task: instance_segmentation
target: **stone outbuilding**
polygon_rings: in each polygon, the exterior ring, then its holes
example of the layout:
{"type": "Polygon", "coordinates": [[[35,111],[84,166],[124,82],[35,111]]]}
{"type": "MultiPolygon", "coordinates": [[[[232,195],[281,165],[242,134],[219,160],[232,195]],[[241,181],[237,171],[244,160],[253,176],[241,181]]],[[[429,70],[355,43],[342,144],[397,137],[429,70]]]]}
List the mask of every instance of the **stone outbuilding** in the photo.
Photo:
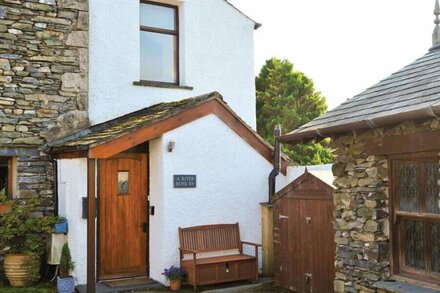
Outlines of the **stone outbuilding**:
{"type": "Polygon", "coordinates": [[[437,292],[440,288],[440,197],[439,193],[440,175],[440,53],[439,5],[437,0],[435,12],[437,17],[432,47],[427,54],[324,115],[282,137],[281,141],[285,143],[295,143],[331,137],[334,150],[334,162],[333,169],[335,190],[333,194],[335,206],[334,212],[336,252],[335,266],[336,270],[334,286],[336,292],[437,292]]]}

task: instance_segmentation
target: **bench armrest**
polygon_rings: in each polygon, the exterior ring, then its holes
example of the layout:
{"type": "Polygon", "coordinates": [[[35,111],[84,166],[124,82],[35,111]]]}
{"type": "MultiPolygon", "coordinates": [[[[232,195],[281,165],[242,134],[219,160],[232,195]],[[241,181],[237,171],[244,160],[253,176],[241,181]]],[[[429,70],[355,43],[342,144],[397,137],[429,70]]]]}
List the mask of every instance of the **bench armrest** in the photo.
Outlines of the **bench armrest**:
{"type": "Polygon", "coordinates": [[[241,241],[242,244],[250,245],[258,247],[259,247],[263,246],[261,244],[253,243],[254,242],[241,241]]]}
{"type": "Polygon", "coordinates": [[[195,254],[193,253],[198,253],[198,251],[184,248],[179,248],[180,251],[184,253],[190,253],[195,254]]]}

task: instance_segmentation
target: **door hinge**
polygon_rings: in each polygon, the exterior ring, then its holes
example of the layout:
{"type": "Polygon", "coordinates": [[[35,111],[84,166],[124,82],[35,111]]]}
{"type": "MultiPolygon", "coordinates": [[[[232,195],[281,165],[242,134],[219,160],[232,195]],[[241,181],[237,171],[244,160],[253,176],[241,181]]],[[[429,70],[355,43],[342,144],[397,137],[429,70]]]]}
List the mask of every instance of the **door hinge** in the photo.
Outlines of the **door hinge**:
{"type": "Polygon", "coordinates": [[[287,219],[290,217],[280,214],[279,215],[279,220],[283,219],[287,219]]]}

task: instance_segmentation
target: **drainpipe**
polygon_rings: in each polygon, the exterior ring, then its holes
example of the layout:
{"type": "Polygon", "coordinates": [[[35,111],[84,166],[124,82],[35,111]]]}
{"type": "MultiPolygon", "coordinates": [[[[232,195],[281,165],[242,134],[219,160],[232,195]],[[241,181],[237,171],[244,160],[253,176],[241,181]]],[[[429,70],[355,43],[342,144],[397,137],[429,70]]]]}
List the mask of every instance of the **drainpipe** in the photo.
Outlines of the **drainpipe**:
{"type": "Polygon", "coordinates": [[[54,201],[54,210],[55,216],[58,216],[59,212],[58,201],[59,201],[58,196],[58,177],[57,160],[56,160],[51,156],[49,156],[49,160],[52,162],[53,170],[53,179],[54,197],[53,195],[54,201]]]}
{"type": "Polygon", "coordinates": [[[270,174],[268,179],[269,183],[269,202],[271,197],[275,194],[276,190],[276,178],[280,172],[281,152],[280,147],[280,143],[278,138],[281,136],[281,125],[277,124],[274,129],[274,136],[275,140],[274,151],[274,167],[270,174]]]}

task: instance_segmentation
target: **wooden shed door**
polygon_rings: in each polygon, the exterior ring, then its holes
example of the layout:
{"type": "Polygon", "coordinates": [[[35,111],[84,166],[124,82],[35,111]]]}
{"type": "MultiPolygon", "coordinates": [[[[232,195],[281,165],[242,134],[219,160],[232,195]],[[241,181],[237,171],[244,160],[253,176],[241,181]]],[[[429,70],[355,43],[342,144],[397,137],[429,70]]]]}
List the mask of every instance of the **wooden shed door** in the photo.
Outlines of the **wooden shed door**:
{"type": "Polygon", "coordinates": [[[316,200],[284,198],[279,200],[275,205],[274,217],[275,217],[274,225],[276,233],[274,233],[275,247],[275,279],[279,285],[299,293],[308,293],[333,292],[335,247],[334,240],[334,231],[332,221],[332,213],[334,208],[332,200],[316,200]]]}
{"type": "Polygon", "coordinates": [[[99,164],[99,246],[98,250],[99,260],[98,270],[100,279],[120,278],[147,275],[147,236],[148,219],[147,212],[147,159],[145,154],[128,154],[111,159],[101,160],[99,164]]]}

